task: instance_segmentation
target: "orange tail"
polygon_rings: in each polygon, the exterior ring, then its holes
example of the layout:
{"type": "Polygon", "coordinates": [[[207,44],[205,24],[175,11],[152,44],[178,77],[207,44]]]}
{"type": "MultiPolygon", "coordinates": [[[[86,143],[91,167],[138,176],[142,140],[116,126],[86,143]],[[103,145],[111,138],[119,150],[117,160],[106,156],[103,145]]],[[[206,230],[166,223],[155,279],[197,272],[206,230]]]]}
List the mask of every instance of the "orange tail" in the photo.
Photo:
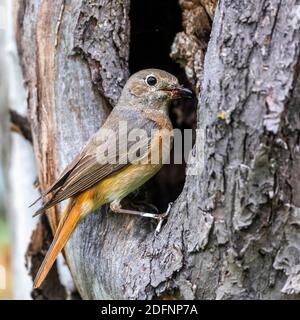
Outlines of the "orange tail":
{"type": "Polygon", "coordinates": [[[57,256],[63,248],[65,244],[68,240],[79,221],[81,217],[81,210],[80,205],[76,205],[76,199],[71,199],[59,223],[58,227],[51,245],[44,259],[42,264],[39,269],[34,281],[33,287],[37,288],[41,285],[48,273],[55,261],[57,256]]]}

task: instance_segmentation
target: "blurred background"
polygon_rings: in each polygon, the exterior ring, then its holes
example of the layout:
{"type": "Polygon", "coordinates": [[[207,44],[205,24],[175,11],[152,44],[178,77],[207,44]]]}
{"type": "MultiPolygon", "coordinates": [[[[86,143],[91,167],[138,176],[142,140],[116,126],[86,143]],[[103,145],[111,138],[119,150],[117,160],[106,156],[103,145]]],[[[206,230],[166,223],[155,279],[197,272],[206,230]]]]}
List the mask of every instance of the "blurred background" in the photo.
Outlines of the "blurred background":
{"type": "MultiPolygon", "coordinates": [[[[4,70],[0,69],[0,299],[12,299],[11,270],[11,258],[10,254],[11,250],[10,244],[11,242],[9,236],[10,234],[8,220],[8,214],[6,210],[4,190],[5,190],[4,173],[5,173],[4,164],[7,158],[7,131],[4,124],[6,120],[6,112],[8,99],[7,84],[4,75],[4,70]]],[[[7,39],[4,31],[6,26],[5,4],[3,0],[0,0],[0,68],[4,64],[4,47],[7,39]]]]}
{"type": "Polygon", "coordinates": [[[0,171],[0,272],[0,276],[2,284],[0,284],[0,299],[10,299],[13,297],[12,294],[11,267],[11,260],[10,251],[11,253],[9,230],[9,226],[7,214],[5,209],[4,198],[4,188],[3,169],[1,164],[0,171]]]}
{"type": "Polygon", "coordinates": [[[10,117],[14,112],[21,116],[26,116],[27,108],[26,94],[23,83],[22,73],[19,63],[14,33],[13,9],[16,2],[9,0],[0,0],[0,299],[30,299],[32,283],[25,266],[25,255],[32,231],[37,222],[32,217],[32,213],[28,206],[30,201],[37,197],[37,192],[34,188],[33,184],[36,178],[36,172],[33,152],[31,144],[21,136],[11,123],[10,117]]]}
{"type": "Polygon", "coordinates": [[[12,268],[11,263],[11,242],[8,217],[6,197],[4,191],[7,187],[8,179],[7,173],[9,136],[7,120],[8,120],[8,111],[7,111],[9,102],[8,83],[8,79],[5,75],[3,67],[6,63],[6,46],[8,38],[8,34],[4,31],[7,30],[8,18],[6,14],[7,7],[5,1],[0,0],[0,299],[12,299],[12,289],[11,272],[12,268]]]}

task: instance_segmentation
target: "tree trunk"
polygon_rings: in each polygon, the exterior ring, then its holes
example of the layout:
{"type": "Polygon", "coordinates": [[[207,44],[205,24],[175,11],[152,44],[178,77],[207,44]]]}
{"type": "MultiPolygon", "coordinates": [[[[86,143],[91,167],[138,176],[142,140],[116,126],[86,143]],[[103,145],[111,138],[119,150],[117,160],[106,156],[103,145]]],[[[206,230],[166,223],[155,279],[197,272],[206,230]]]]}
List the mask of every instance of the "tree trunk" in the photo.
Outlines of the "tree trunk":
{"type": "MultiPolygon", "coordinates": [[[[232,1],[220,0],[217,5],[204,65],[202,63],[214,10],[215,1],[182,1],[184,34],[178,35],[172,49],[172,56],[185,67],[187,77],[199,94],[197,136],[188,167],[185,186],[172,208],[168,221],[159,235],[154,236],[152,223],[146,219],[112,214],[104,208],[87,217],[76,229],[65,250],[66,259],[79,294],[84,299],[142,299],[165,298],[200,299],[254,299],[299,298],[299,282],[300,272],[299,257],[300,189],[299,185],[300,169],[299,137],[300,123],[298,107],[300,97],[299,93],[300,7],[297,0],[232,1]],[[205,23],[198,23],[204,15],[205,23]]],[[[103,122],[109,111],[109,103],[115,104],[128,75],[129,36],[129,0],[55,1],[30,0],[19,2],[17,36],[24,75],[29,95],[28,101],[41,189],[47,188],[103,122]]],[[[35,273],[43,255],[38,244],[47,230],[44,218],[33,238],[29,253],[32,263],[31,273],[35,273]]],[[[60,285],[54,270],[41,290],[35,292],[36,298],[54,297],[59,287],[57,298],[66,298],[65,289],[60,285]]],[[[58,213],[53,210],[48,215],[52,229],[56,229],[58,213]]],[[[65,277],[61,275],[60,280],[67,288],[65,277]]]]}

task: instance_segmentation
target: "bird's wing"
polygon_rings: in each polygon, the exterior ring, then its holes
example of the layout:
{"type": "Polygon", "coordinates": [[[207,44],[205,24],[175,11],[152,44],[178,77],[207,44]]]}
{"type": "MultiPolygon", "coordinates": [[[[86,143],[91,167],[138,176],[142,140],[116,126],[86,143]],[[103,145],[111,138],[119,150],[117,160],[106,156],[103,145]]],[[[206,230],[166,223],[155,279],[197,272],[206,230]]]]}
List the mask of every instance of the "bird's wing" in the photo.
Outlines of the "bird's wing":
{"type": "Polygon", "coordinates": [[[43,197],[51,193],[51,197],[40,209],[36,211],[35,215],[39,214],[62,201],[88,189],[106,177],[119,170],[128,164],[126,160],[137,152],[141,152],[138,158],[148,156],[151,137],[151,130],[158,129],[158,126],[156,122],[146,118],[141,112],[134,110],[126,109],[126,112],[112,112],[102,128],[97,133],[89,142],[83,150],[71,163],[64,171],[60,177],[42,196],[43,197]],[[121,136],[126,135],[132,130],[137,128],[145,130],[146,136],[144,135],[137,146],[136,141],[128,141],[128,139],[120,139],[121,136]],[[110,145],[116,145],[116,153],[105,157],[106,163],[99,154],[99,150],[105,150],[110,145]],[[105,140],[101,137],[101,133],[108,128],[113,131],[111,137],[105,136],[105,140]],[[121,120],[124,126],[119,126],[121,120]],[[124,143],[128,144],[125,147],[124,143]],[[141,145],[146,146],[141,148],[141,145]]]}

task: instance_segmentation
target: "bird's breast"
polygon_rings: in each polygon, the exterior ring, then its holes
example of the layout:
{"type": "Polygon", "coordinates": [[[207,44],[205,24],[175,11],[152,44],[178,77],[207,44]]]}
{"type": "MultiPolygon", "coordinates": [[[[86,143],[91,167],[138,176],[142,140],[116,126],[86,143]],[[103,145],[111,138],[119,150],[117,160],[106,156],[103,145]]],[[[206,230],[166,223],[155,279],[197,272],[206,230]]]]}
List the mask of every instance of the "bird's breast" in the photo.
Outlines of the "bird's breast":
{"type": "Polygon", "coordinates": [[[97,198],[101,199],[103,204],[105,203],[109,203],[115,200],[120,200],[124,198],[129,194],[137,189],[141,186],[159,171],[161,164],[154,165],[152,164],[130,164],[125,167],[117,172],[104,179],[95,186],[95,194],[97,198]]]}

